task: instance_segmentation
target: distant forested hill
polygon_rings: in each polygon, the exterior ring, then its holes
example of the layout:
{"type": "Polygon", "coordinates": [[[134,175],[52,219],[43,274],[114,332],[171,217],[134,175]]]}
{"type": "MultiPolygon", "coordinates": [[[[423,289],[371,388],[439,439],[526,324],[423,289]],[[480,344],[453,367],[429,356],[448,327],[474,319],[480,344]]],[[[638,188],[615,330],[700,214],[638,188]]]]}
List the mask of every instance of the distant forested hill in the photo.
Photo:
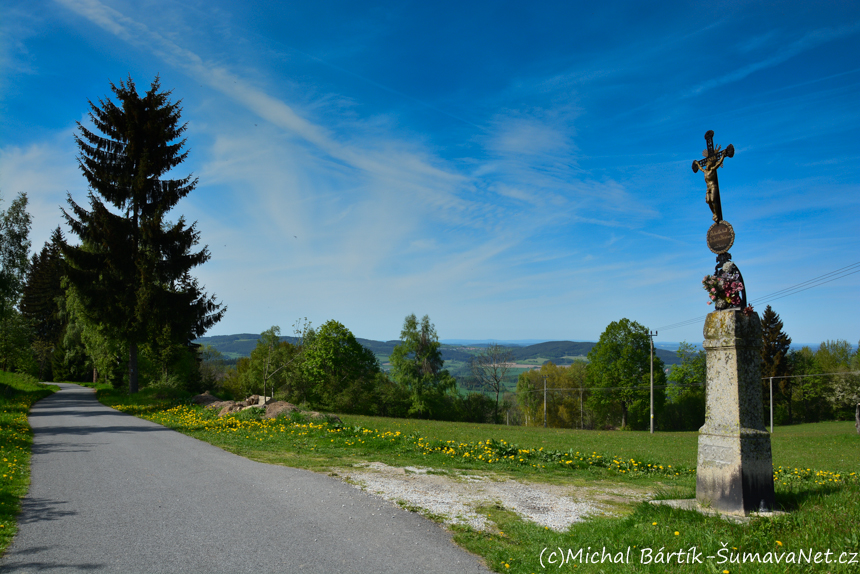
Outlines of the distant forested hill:
{"type": "MultiPolygon", "coordinates": [[[[535,359],[544,359],[560,365],[570,363],[573,357],[585,357],[596,343],[588,342],[553,341],[522,347],[510,347],[515,361],[520,362],[535,359]]],[[[233,359],[248,356],[256,345],[259,335],[251,334],[203,337],[194,342],[212,346],[227,357],[233,359]]],[[[358,342],[380,357],[388,357],[400,340],[379,341],[357,338],[358,342]]],[[[444,361],[467,362],[476,351],[464,347],[445,345],[441,348],[444,361]]],[[[655,356],[660,357],[666,366],[678,364],[677,353],[661,349],[655,349],[655,356]]],[[[295,337],[281,337],[281,339],[291,343],[295,341],[295,337]]]]}
{"type": "MultiPolygon", "coordinates": [[[[553,341],[512,349],[515,360],[520,361],[542,358],[549,360],[556,364],[567,364],[571,362],[573,357],[586,357],[596,343],[589,342],[553,341]]],[[[666,366],[677,364],[678,360],[676,353],[669,351],[655,348],[655,356],[660,358],[666,366]]]]}
{"type": "Polygon", "coordinates": [[[516,360],[524,360],[540,358],[549,358],[574,357],[585,356],[591,349],[595,343],[587,342],[551,341],[524,347],[515,348],[511,349],[516,360]]]}
{"type": "Polygon", "coordinates": [[[193,342],[200,344],[207,344],[214,348],[224,355],[229,358],[236,358],[249,356],[251,352],[254,348],[259,338],[259,334],[243,334],[203,337],[193,342]]]}

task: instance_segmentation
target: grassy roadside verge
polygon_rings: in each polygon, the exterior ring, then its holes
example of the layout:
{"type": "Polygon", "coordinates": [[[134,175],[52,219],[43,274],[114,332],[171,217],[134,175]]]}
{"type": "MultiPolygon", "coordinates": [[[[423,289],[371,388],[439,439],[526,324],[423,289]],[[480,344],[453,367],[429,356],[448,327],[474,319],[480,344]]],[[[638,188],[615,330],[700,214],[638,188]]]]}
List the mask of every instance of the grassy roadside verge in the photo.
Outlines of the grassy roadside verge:
{"type": "Polygon", "coordinates": [[[32,439],[32,432],[27,420],[28,411],[35,402],[55,392],[57,387],[38,383],[33,377],[0,371],[0,555],[4,553],[17,531],[17,516],[20,509],[20,500],[27,494],[30,482],[30,462],[32,439]]]}
{"type": "MultiPolygon", "coordinates": [[[[480,556],[497,572],[538,572],[549,569],[592,572],[774,572],[794,571],[860,572],[860,533],[860,481],[857,474],[860,442],[850,422],[780,428],[774,436],[776,503],[790,514],[772,519],[756,519],[746,524],[735,524],[689,512],[641,503],[625,517],[589,519],[561,533],[539,527],[498,506],[482,509],[499,528],[491,533],[453,527],[455,541],[480,556]],[[837,461],[850,461],[848,465],[826,466],[837,461]],[[802,466],[785,463],[806,460],[802,466]]],[[[694,470],[688,466],[696,443],[685,436],[656,438],[627,433],[550,432],[532,429],[343,416],[343,426],[297,418],[264,421],[253,410],[222,418],[179,399],[146,391],[130,397],[114,390],[100,389],[99,400],[120,410],[146,418],[251,459],[329,472],[366,460],[401,466],[417,465],[458,472],[491,472],[520,479],[558,482],[634,483],[675,498],[694,496],[694,470]]]]}

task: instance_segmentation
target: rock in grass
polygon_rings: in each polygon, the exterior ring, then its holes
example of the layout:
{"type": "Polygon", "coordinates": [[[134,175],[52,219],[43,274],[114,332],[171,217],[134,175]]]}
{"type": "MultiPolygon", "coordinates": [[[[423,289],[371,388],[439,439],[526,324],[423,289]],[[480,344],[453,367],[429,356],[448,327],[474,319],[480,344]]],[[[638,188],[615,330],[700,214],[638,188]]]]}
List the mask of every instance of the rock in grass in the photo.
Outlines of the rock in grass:
{"type": "Polygon", "coordinates": [[[342,424],[339,418],[333,415],[328,415],[313,411],[303,411],[293,404],[285,401],[272,401],[267,397],[262,397],[258,395],[254,395],[242,401],[222,401],[208,392],[192,397],[192,402],[208,409],[215,409],[219,411],[218,416],[220,417],[254,407],[260,407],[265,406],[264,418],[271,419],[283,415],[288,416],[293,412],[297,412],[311,420],[318,421],[326,421],[342,424]]]}
{"type": "Polygon", "coordinates": [[[264,417],[268,419],[275,418],[278,416],[283,414],[288,416],[291,412],[299,410],[295,405],[285,401],[276,401],[266,405],[266,412],[264,417]]]}

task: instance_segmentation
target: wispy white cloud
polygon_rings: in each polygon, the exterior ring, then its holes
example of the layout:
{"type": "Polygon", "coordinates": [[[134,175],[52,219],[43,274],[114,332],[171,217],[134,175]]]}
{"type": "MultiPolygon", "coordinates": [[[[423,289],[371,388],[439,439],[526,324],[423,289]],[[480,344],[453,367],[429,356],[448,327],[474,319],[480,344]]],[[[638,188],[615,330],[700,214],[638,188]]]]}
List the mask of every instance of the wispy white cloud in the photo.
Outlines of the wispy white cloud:
{"type": "MultiPolygon", "coordinates": [[[[787,44],[780,44],[773,49],[774,53],[770,56],[759,61],[753,62],[727,74],[700,83],[687,92],[686,96],[693,96],[726,84],[736,82],[745,78],[758,71],[775,66],[789,60],[802,53],[806,52],[819,46],[860,32],[860,22],[855,22],[836,28],[822,28],[808,33],[799,39],[787,44]]],[[[743,45],[743,49],[747,49],[749,45],[743,45]]]]}
{"type": "Polygon", "coordinates": [[[5,48],[0,51],[0,69],[20,74],[35,75],[37,71],[32,61],[32,55],[26,44],[26,40],[35,35],[40,27],[42,18],[18,7],[8,5],[3,7],[4,26],[0,26],[0,44],[5,48]],[[14,22],[15,26],[9,26],[8,22],[14,22]]]}
{"type": "Polygon", "coordinates": [[[326,128],[306,118],[285,102],[253,86],[242,77],[217,64],[207,61],[193,51],[180,46],[160,33],[96,0],[56,0],[60,3],[125,41],[151,51],[167,63],[185,71],[192,77],[229,97],[267,122],[297,135],[322,153],[357,168],[399,183],[410,183],[416,175],[450,183],[460,179],[458,175],[431,164],[415,154],[403,153],[391,148],[362,149],[340,140],[326,128]]]}
{"type": "Polygon", "coordinates": [[[28,199],[28,211],[32,216],[31,240],[33,250],[39,250],[50,237],[51,232],[62,222],[60,207],[67,207],[66,198],[67,191],[79,196],[85,192],[85,185],[75,159],[76,151],[71,128],[55,134],[51,139],[25,146],[8,145],[0,148],[0,191],[5,207],[19,192],[26,192],[28,199]]]}
{"type": "MultiPolygon", "coordinates": [[[[206,9],[153,1],[144,7],[126,0],[57,0],[62,25],[86,23],[101,33],[101,46],[113,45],[133,60],[131,68],[168,69],[195,82],[190,95],[179,77],[170,81],[186,98],[184,116],[192,152],[185,166],[201,178],[198,190],[177,211],[196,221],[214,257],[198,271],[200,278],[232,308],[221,332],[258,331],[274,323],[288,325],[298,316],[362,325],[359,336],[395,337],[404,314],[429,312],[443,335],[493,337],[496,333],[575,338],[597,336],[606,322],[628,316],[651,326],[703,313],[697,282],[714,266],[702,240],[708,214],[688,163],[698,153],[702,132],[696,128],[697,146],[682,151],[664,143],[700,120],[702,112],[681,101],[691,85],[702,91],[733,82],[853,32],[835,27],[805,36],[794,26],[776,31],[763,27],[754,38],[736,28],[730,9],[704,22],[674,14],[680,25],[668,31],[627,34],[631,27],[597,48],[593,45],[529,61],[528,49],[508,58],[500,52],[488,63],[488,87],[440,76],[433,97],[410,85],[409,75],[350,60],[386,47],[390,13],[372,31],[295,43],[307,52],[286,54],[277,37],[250,29],[253,18],[232,18],[230,4],[212,6],[214,17],[206,9]],[[748,63],[729,74],[699,70],[694,64],[715,34],[725,35],[734,60],[748,63]],[[219,26],[193,27],[197,17],[219,26]],[[795,45],[779,40],[794,33],[795,45]]],[[[851,234],[842,213],[838,229],[824,229],[801,211],[809,194],[838,195],[831,203],[856,212],[845,176],[809,178],[804,166],[831,161],[807,150],[816,139],[856,125],[851,89],[834,64],[818,80],[815,71],[740,97],[729,113],[709,117],[754,131],[731,139],[739,151],[727,180],[726,202],[743,202],[744,211],[732,217],[757,267],[784,248],[767,238],[790,227],[794,218],[808,222],[803,237],[815,243],[815,250],[799,250],[804,258],[827,249],[825,237],[851,234]],[[780,146],[805,147],[803,154],[792,156],[795,172],[784,181],[763,181],[761,149],[778,140],[780,146]],[[787,118],[804,117],[804,127],[780,130],[787,118]],[[809,81],[832,82],[810,96],[809,81]]],[[[45,190],[51,182],[39,182],[53,145],[5,147],[0,178],[6,196],[8,180],[45,190]]],[[[74,149],[63,153],[65,170],[46,176],[62,189],[50,203],[53,226],[69,180],[84,184],[74,165],[74,149]]],[[[483,53],[465,41],[459,47],[479,64],[483,53]]],[[[843,173],[853,162],[852,152],[840,146],[843,173]]]]}

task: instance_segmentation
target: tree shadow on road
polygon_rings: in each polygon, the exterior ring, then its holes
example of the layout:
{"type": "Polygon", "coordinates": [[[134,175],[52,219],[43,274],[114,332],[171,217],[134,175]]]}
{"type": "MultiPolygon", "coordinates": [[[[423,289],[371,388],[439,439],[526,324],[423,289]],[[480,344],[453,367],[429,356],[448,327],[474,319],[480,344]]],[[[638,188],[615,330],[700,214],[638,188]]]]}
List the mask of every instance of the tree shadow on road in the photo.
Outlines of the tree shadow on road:
{"type": "Polygon", "coordinates": [[[61,507],[67,503],[67,501],[53,500],[42,498],[37,498],[25,497],[22,501],[21,508],[21,512],[18,517],[19,524],[31,523],[52,520],[57,520],[69,516],[77,514],[77,512],[69,510],[65,510],[61,507]]]}
{"type": "MultiPolygon", "coordinates": [[[[40,435],[48,435],[52,436],[69,435],[74,436],[91,435],[105,433],[113,434],[120,433],[138,433],[161,432],[174,432],[167,428],[153,423],[152,426],[122,425],[98,426],[72,427],[64,426],[44,427],[34,428],[34,433],[37,437],[40,435]]],[[[38,446],[34,445],[34,451],[38,446]]]]}

